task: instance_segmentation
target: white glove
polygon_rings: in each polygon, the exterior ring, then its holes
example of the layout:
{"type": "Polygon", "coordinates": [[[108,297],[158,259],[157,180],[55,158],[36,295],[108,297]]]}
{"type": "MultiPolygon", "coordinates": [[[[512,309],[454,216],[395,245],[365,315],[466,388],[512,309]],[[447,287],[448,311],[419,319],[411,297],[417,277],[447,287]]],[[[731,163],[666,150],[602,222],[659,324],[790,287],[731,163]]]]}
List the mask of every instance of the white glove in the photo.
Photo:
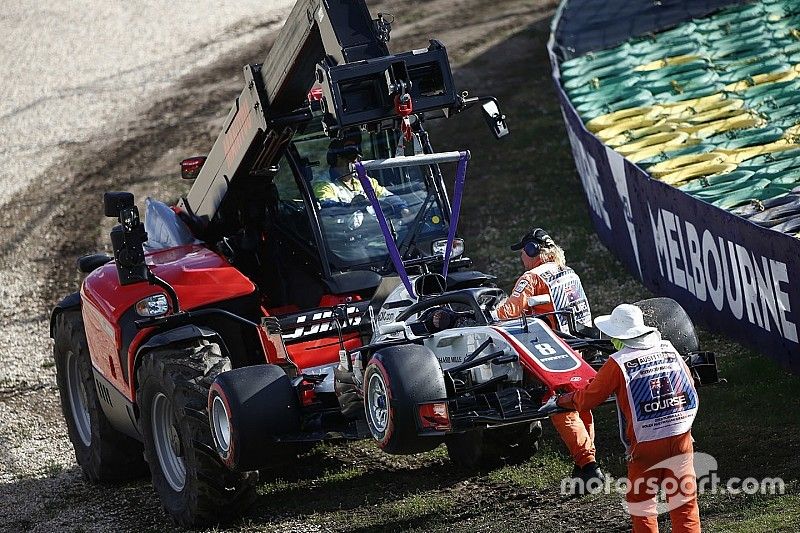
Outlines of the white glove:
{"type": "Polygon", "coordinates": [[[562,408],[557,405],[558,396],[554,395],[544,404],[538,409],[538,413],[541,414],[547,415],[563,410],[562,408]]]}

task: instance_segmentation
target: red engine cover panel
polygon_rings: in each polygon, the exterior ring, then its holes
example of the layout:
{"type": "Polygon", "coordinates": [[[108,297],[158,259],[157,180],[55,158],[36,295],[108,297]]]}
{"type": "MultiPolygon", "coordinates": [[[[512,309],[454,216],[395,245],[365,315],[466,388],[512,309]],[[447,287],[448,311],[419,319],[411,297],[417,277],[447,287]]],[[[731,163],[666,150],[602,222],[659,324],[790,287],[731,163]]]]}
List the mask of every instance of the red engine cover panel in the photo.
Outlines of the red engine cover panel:
{"type": "MultiPolygon", "coordinates": [[[[141,299],[164,291],[147,283],[120,286],[114,262],[107,264],[88,275],[81,288],[82,310],[90,351],[94,365],[109,381],[129,398],[133,398],[132,380],[124,377],[132,375],[135,351],[148,334],[147,330],[138,332],[129,346],[126,372],[121,372],[119,351],[122,344],[122,328],[134,328],[131,318],[122,318],[141,299]]],[[[256,288],[252,282],[223,258],[203,246],[188,245],[148,253],[145,258],[153,273],[170,283],[177,292],[182,309],[189,310],[222,301],[251,294],[256,288]]],[[[133,319],[141,318],[134,314],[133,319]]]]}

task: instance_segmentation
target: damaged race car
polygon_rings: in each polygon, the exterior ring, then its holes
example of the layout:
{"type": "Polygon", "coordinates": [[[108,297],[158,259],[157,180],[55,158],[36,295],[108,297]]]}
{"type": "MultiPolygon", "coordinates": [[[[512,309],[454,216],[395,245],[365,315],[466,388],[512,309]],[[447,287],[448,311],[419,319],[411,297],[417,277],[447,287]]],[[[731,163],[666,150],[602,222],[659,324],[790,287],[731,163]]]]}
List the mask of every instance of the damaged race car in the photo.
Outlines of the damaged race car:
{"type": "MultiPolygon", "coordinates": [[[[482,287],[430,294],[402,309],[391,322],[376,325],[372,343],[350,353],[337,370],[337,389],[344,395],[353,394],[353,404],[362,401],[371,435],[385,452],[403,454],[431,450],[444,441],[452,462],[467,467],[528,459],[538,448],[542,420],[559,410],[543,409],[543,403],[556,394],[582,389],[595,375],[597,370],[617,348],[596,329],[577,325],[570,309],[493,323],[490,308],[505,295],[499,289],[482,287]],[[565,319],[561,324],[553,318],[558,315],[565,319]]],[[[673,299],[655,298],[635,303],[644,311],[648,325],[658,327],[664,338],[671,341],[688,364],[698,385],[718,383],[715,354],[700,351],[694,327],[683,309],[673,299]]],[[[548,303],[548,294],[529,299],[531,307],[548,303]]],[[[404,289],[400,288],[401,296],[387,300],[391,309],[399,308],[392,303],[405,299],[404,289]]],[[[425,276],[417,280],[432,284],[425,276]]]]}

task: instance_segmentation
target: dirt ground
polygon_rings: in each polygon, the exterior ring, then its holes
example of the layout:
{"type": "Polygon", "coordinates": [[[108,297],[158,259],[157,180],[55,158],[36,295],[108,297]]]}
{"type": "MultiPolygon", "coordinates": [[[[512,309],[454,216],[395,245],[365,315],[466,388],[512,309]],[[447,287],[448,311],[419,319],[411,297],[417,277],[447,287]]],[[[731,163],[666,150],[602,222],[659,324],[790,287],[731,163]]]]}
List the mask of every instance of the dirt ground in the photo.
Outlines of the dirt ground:
{"type": "MultiPolygon", "coordinates": [[[[130,116],[115,117],[101,136],[66,147],[64,155],[10,196],[0,214],[0,319],[5,330],[0,339],[0,531],[163,531],[169,526],[148,480],[105,488],[85,483],[75,462],[60,409],[48,335],[48,312],[59,298],[77,288],[81,279],[74,266],[76,256],[108,249],[108,223],[101,218],[101,195],[105,190],[131,190],[142,203],[146,195],[172,202],[187,189],[178,178],[178,163],[183,157],[207,152],[232,101],[241,89],[241,65],[262,61],[274,35],[266,31],[141,102],[130,116]]],[[[593,238],[551,84],[545,49],[550,19],[557,4],[554,0],[455,0],[368,2],[373,12],[390,11],[397,17],[391,47],[395,51],[424,46],[430,37],[443,41],[455,62],[458,85],[475,93],[501,96],[513,133],[508,142],[494,142],[477,113],[432,127],[437,148],[471,148],[474,154],[466,193],[462,231],[478,267],[497,275],[505,287],[517,272],[517,260],[506,251],[508,241],[535,223],[552,228],[583,276],[596,311],[608,311],[617,301],[649,296],[593,238]]],[[[370,442],[318,447],[295,468],[280,472],[261,486],[255,510],[230,529],[245,531],[381,531],[406,529],[488,531],[625,531],[628,523],[618,499],[606,496],[583,501],[563,498],[556,482],[570,466],[550,429],[548,445],[525,467],[473,474],[454,470],[441,449],[420,457],[400,459],[377,453],[370,442]]],[[[617,471],[621,461],[610,412],[598,421],[611,429],[597,444],[609,448],[603,459],[617,471]]]]}

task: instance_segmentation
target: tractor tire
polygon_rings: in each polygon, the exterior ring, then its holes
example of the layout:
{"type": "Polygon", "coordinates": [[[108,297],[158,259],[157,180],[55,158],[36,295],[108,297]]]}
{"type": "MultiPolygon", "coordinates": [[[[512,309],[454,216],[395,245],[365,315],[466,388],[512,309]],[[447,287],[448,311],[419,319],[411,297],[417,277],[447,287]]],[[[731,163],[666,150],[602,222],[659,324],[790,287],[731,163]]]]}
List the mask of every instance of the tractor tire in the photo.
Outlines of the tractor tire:
{"type": "Polygon", "coordinates": [[[381,449],[387,453],[404,455],[429,451],[437,447],[443,440],[439,436],[420,436],[417,423],[419,403],[446,399],[447,395],[443,373],[436,357],[430,349],[417,345],[405,345],[388,347],[377,351],[368,364],[364,374],[364,404],[367,422],[371,433],[381,449]]]}
{"type": "Polygon", "coordinates": [[[537,421],[532,423],[518,424],[491,429],[476,429],[464,433],[448,435],[445,440],[449,457],[456,466],[466,469],[487,468],[505,463],[512,464],[520,463],[528,460],[538,451],[542,428],[541,423],[537,421]]]}
{"type": "Polygon", "coordinates": [[[211,384],[219,374],[231,368],[229,358],[222,356],[218,345],[203,340],[193,345],[160,349],[145,354],[137,374],[138,382],[137,396],[140,408],[140,424],[144,439],[144,456],[149,465],[153,484],[165,510],[174,522],[183,527],[206,526],[237,517],[254,502],[257,472],[235,472],[225,467],[215,450],[207,410],[208,395],[211,384]]]}
{"type": "Polygon", "coordinates": [[[114,482],[135,479],[147,475],[147,468],[143,456],[143,448],[141,443],[113,428],[104,413],[97,393],[92,366],[80,310],[67,310],[57,316],[54,331],[54,355],[57,383],[60,395],[62,410],[67,426],[69,438],[73,445],[77,462],[80,466],[86,479],[91,482],[114,482]]]}
{"type": "Polygon", "coordinates": [[[646,325],[658,328],[663,339],[670,341],[681,356],[699,350],[699,343],[693,323],[687,313],[675,300],[663,297],[642,300],[634,303],[643,310],[644,320],[646,325]]]}

